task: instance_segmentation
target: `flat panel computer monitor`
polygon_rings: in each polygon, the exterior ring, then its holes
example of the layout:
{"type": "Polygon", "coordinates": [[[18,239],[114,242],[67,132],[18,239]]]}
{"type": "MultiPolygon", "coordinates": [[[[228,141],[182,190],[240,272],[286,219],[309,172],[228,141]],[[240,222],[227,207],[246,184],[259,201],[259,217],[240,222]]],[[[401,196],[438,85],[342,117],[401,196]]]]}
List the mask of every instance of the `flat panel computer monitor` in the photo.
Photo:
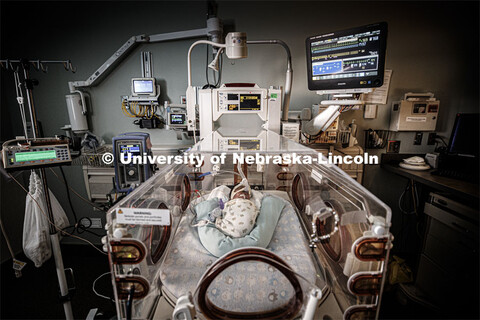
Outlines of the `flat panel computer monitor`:
{"type": "Polygon", "coordinates": [[[363,89],[379,87],[383,85],[385,59],[387,30],[387,23],[383,22],[350,29],[328,33],[306,38],[308,85],[309,90],[321,91],[332,90],[363,89]]]}
{"type": "Polygon", "coordinates": [[[448,154],[462,157],[473,158],[479,158],[479,143],[480,143],[478,131],[480,123],[480,115],[477,113],[458,113],[456,116],[455,121],[450,138],[448,148],[448,154]]]}
{"type": "Polygon", "coordinates": [[[451,134],[446,154],[440,157],[439,169],[431,173],[433,174],[463,180],[478,184],[480,179],[479,156],[479,137],[478,130],[480,123],[480,115],[477,113],[458,113],[455,118],[455,122],[451,134]]]}

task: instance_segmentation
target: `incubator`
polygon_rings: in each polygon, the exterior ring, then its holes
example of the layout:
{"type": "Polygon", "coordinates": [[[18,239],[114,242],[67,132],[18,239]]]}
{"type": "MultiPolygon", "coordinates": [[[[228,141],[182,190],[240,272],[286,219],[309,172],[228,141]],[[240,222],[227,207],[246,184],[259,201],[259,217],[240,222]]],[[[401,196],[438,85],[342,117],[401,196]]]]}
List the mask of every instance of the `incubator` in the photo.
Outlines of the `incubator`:
{"type": "Polygon", "coordinates": [[[229,136],[227,132],[215,131],[193,146],[187,153],[204,157],[202,163],[167,165],[116,205],[107,214],[107,236],[106,247],[109,255],[118,319],[350,319],[377,318],[385,279],[386,264],[391,243],[389,229],[391,217],[390,209],[363,187],[334,165],[314,162],[300,163],[269,161],[252,164],[239,164],[239,154],[279,160],[275,156],[293,155],[315,159],[320,156],[314,151],[270,131],[262,130],[253,137],[229,136]],[[198,228],[202,206],[213,198],[212,191],[221,186],[232,188],[242,180],[241,175],[246,176],[250,188],[262,197],[259,215],[249,237],[233,239],[227,236],[219,237],[219,230],[198,228]],[[161,225],[129,224],[120,219],[122,209],[159,209],[166,216],[161,225]],[[214,254],[205,248],[218,248],[214,254]]]}

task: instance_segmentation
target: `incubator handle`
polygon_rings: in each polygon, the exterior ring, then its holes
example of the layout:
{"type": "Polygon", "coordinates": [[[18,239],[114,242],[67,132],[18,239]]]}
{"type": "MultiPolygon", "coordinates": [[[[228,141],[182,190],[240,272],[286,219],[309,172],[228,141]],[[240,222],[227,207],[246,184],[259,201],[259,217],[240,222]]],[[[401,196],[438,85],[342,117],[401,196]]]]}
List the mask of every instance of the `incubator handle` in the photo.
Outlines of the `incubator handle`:
{"type": "Polygon", "coordinates": [[[181,296],[177,301],[177,303],[172,315],[172,319],[175,320],[193,320],[196,316],[195,308],[193,302],[193,298],[191,292],[189,292],[188,295],[181,296]]]}
{"type": "Polygon", "coordinates": [[[303,292],[298,278],[293,270],[280,257],[269,251],[261,248],[253,247],[247,247],[231,251],[220,258],[207,270],[200,280],[196,292],[196,304],[203,316],[207,319],[266,319],[270,320],[275,319],[291,319],[298,315],[303,304],[304,299],[303,292]],[[287,278],[294,289],[294,294],[289,302],[275,309],[263,312],[242,312],[228,311],[218,307],[211,302],[207,294],[207,290],[214,279],[223,271],[233,264],[238,263],[243,261],[258,261],[269,264],[278,270],[287,278]]]}

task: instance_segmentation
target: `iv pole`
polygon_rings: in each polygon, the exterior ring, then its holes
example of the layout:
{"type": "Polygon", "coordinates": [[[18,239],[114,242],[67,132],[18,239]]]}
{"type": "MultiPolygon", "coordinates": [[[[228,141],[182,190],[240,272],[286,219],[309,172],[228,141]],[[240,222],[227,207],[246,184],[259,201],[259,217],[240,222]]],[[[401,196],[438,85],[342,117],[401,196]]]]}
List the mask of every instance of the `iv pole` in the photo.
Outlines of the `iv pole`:
{"type": "MultiPolygon", "coordinates": [[[[63,304],[66,320],[74,320],[71,304],[69,290],[65,274],[65,272],[60,245],[58,232],[54,226],[50,223],[49,230],[52,249],[55,262],[58,281],[60,290],[61,298],[63,304]]],[[[22,67],[23,71],[25,87],[27,94],[27,101],[33,129],[33,139],[37,138],[39,134],[33,95],[33,87],[38,84],[38,81],[31,79],[29,73],[31,61],[25,60],[20,60],[19,62],[22,67]]],[[[47,181],[45,170],[44,168],[40,168],[39,170],[44,192],[48,218],[51,222],[55,222],[53,214],[47,181]]]]}

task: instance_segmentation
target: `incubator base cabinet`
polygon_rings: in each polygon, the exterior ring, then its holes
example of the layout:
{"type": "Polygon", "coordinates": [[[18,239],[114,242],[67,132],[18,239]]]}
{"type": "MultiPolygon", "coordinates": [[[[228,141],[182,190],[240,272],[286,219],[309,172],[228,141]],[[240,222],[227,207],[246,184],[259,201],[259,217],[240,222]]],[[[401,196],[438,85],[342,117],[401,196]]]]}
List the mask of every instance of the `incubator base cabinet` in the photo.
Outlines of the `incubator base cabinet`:
{"type": "Polygon", "coordinates": [[[167,165],[125,198],[108,212],[106,248],[109,255],[118,319],[349,319],[378,318],[391,240],[389,231],[391,212],[389,208],[336,166],[305,161],[306,158],[318,159],[317,152],[269,131],[263,131],[254,147],[228,150],[215,140],[228,138],[216,132],[195,145],[187,154],[198,156],[198,160],[192,163],[167,165]],[[201,219],[204,209],[222,197],[217,190],[230,190],[243,179],[247,180],[260,210],[250,234],[240,238],[231,238],[201,219]],[[250,156],[269,161],[238,165],[242,155],[246,159],[250,156]],[[287,155],[301,157],[301,162],[289,161],[287,155]]]}

